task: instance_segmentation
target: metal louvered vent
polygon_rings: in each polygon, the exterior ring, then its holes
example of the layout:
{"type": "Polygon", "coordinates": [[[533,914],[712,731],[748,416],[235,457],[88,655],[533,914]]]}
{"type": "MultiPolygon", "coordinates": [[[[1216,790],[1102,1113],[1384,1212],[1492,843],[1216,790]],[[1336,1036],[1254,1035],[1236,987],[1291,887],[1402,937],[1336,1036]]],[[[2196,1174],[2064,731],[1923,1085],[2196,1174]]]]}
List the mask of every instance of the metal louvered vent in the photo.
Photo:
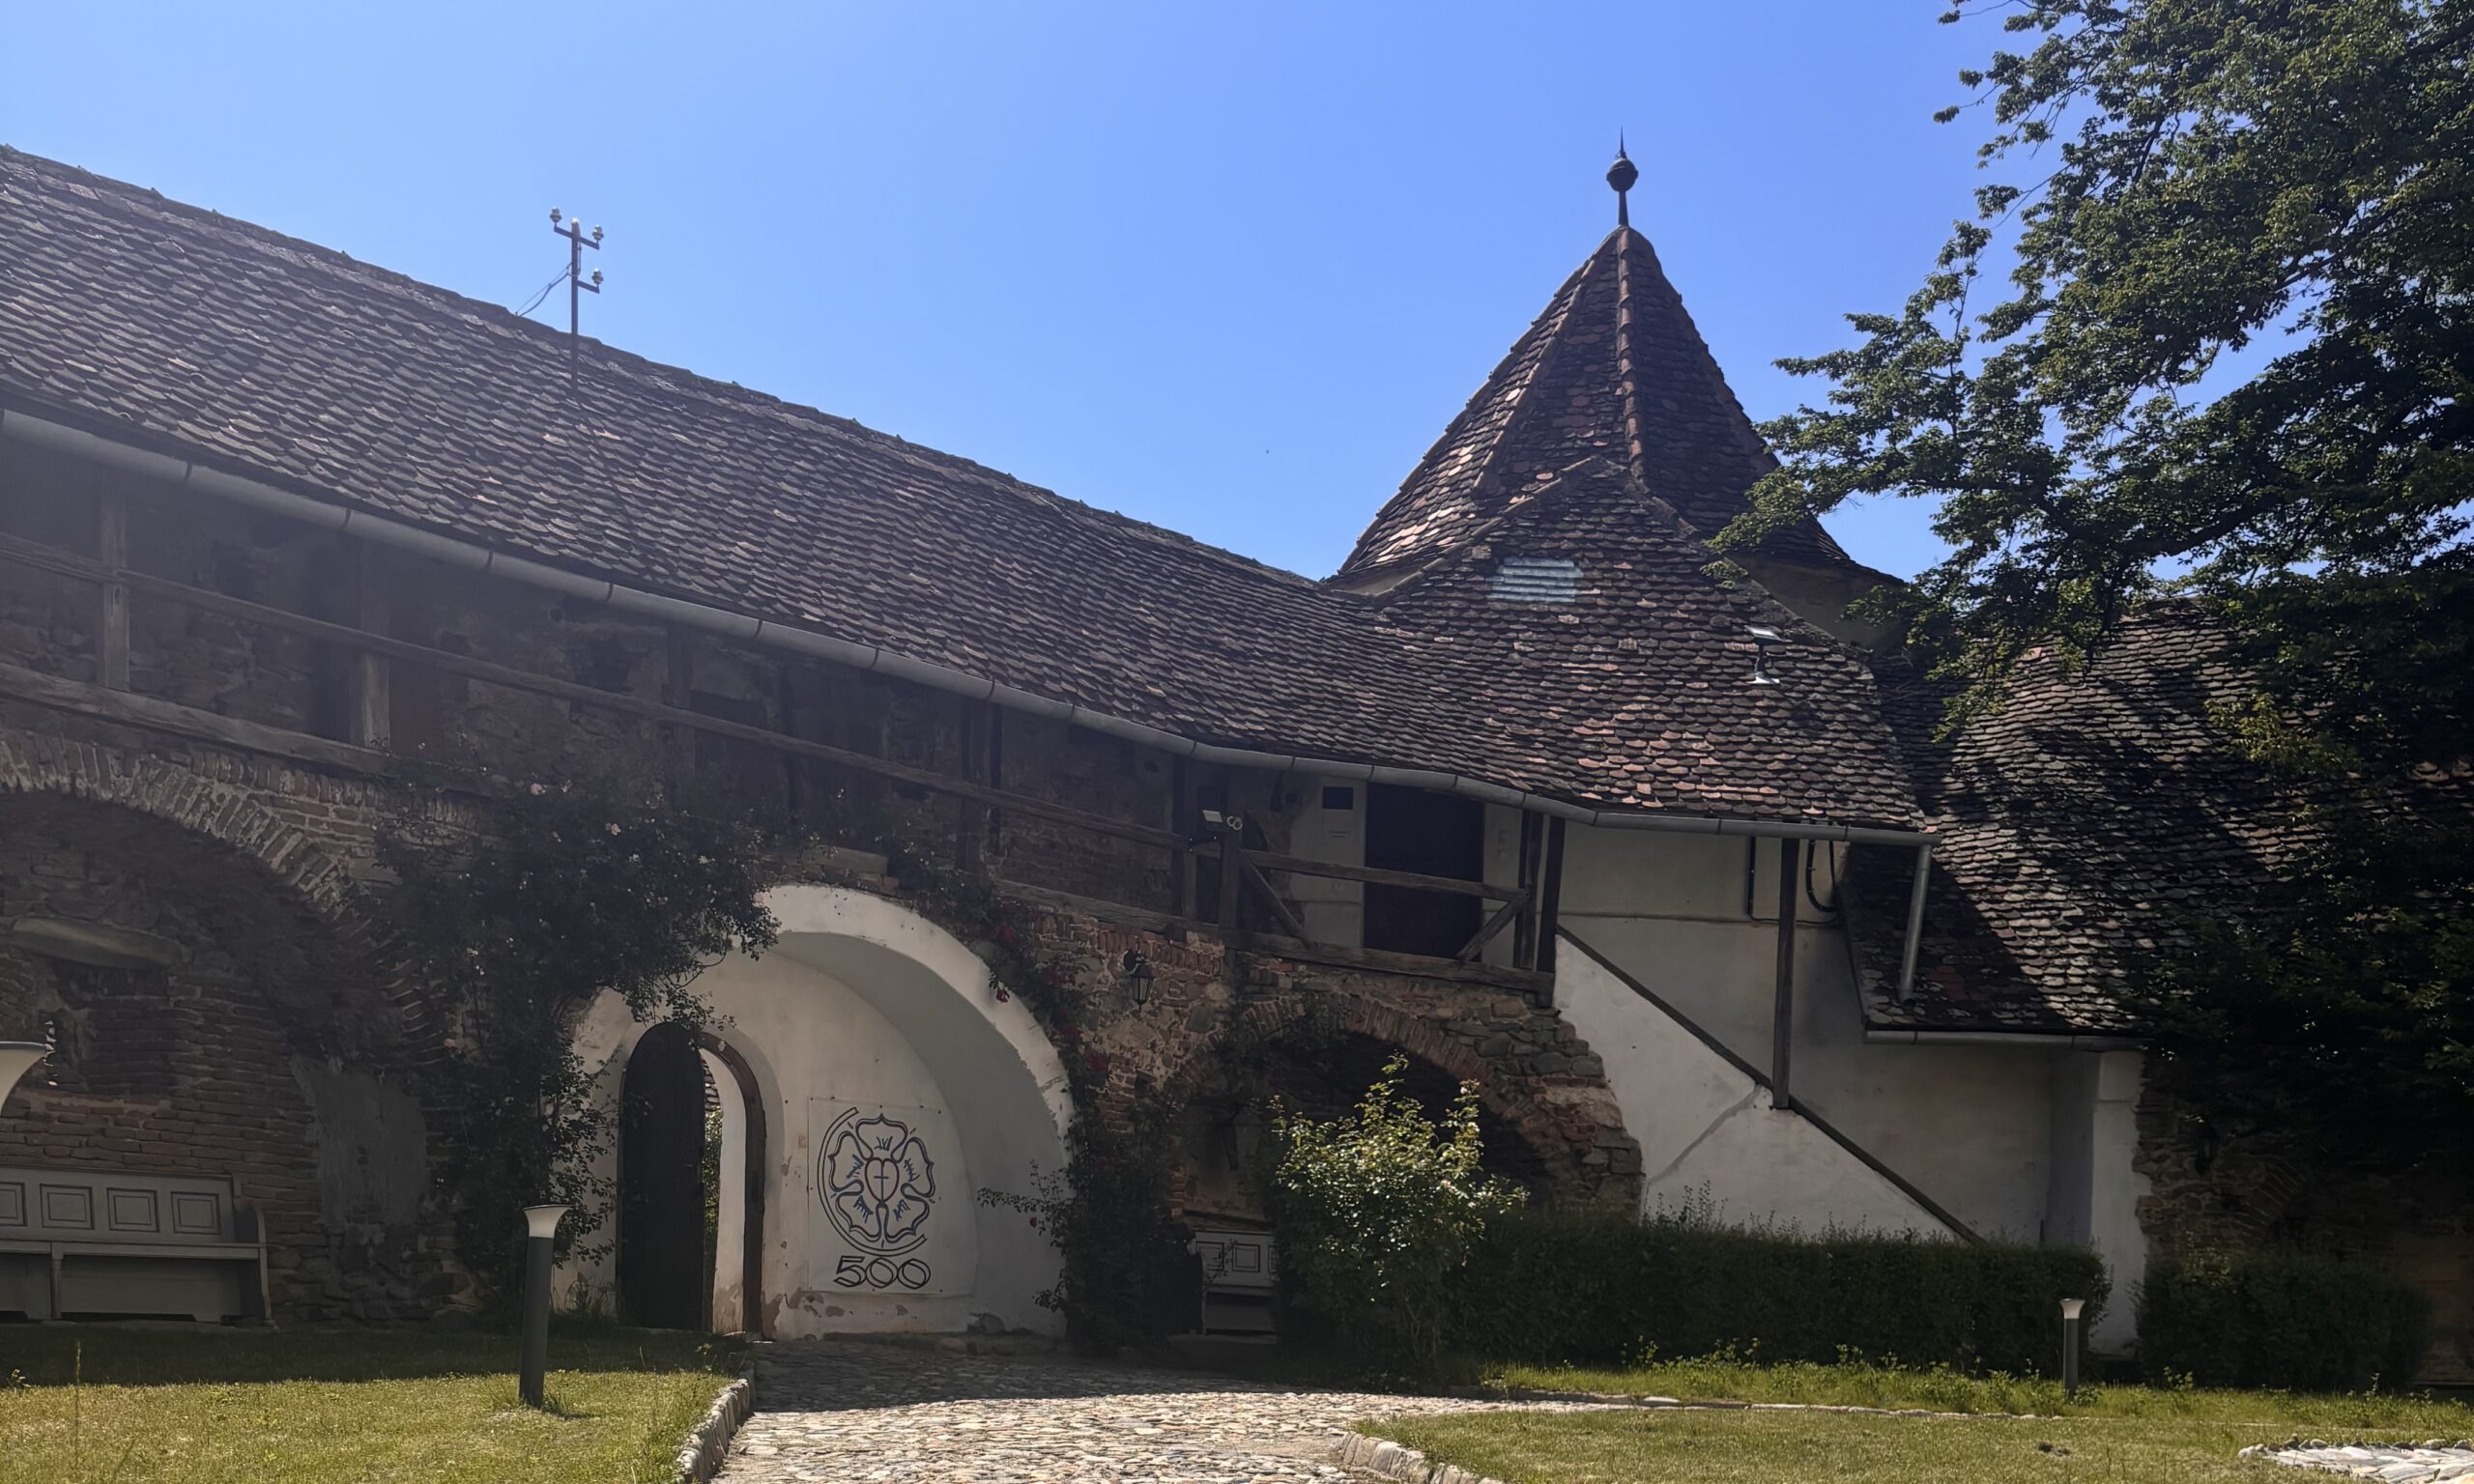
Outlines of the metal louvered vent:
{"type": "Polygon", "coordinates": [[[1568,558],[1505,557],[1490,578],[1489,595],[1493,600],[1529,603],[1570,603],[1577,600],[1581,567],[1568,558]]]}

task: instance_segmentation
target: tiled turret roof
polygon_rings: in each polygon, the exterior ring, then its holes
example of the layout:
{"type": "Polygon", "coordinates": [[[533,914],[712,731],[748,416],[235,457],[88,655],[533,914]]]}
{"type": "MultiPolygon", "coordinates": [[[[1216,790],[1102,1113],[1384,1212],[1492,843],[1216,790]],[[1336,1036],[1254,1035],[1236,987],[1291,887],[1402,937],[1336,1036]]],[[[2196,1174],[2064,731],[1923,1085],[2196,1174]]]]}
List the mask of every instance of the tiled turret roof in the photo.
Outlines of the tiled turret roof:
{"type": "MultiPolygon", "coordinates": [[[[1559,471],[1592,454],[1613,460],[1707,539],[1745,509],[1745,491],[1774,465],[1645,238],[1620,225],[1564,285],[1365,531],[1341,570],[1344,579],[1428,558],[1465,540],[1476,528],[1520,505],[1559,471]]],[[[1809,523],[1775,534],[1765,548],[1775,555],[1838,563],[1848,559],[1818,525],[1809,523]]]]}

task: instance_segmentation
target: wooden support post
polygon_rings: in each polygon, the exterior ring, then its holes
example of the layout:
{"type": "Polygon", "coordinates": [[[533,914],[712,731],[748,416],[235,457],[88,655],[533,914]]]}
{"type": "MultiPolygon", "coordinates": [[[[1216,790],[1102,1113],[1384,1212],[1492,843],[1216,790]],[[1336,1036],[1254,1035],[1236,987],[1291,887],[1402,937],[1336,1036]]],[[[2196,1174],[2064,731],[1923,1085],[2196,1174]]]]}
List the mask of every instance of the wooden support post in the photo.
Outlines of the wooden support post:
{"type": "MultiPolygon", "coordinates": [[[[1195,765],[1180,755],[1171,758],[1170,797],[1165,824],[1171,832],[1192,839],[1200,828],[1199,803],[1195,778],[1195,765]]],[[[1194,914],[1197,892],[1195,853],[1191,846],[1175,851],[1170,862],[1173,915],[1188,919],[1194,914]]]]}
{"type": "Polygon", "coordinates": [[[1515,968],[1529,969],[1535,967],[1537,945],[1537,912],[1539,897],[1539,856],[1544,837],[1544,818],[1538,813],[1525,810],[1519,814],[1520,833],[1517,856],[1517,884],[1522,895],[1520,914],[1514,924],[1513,959],[1515,968]]]}
{"type": "Polygon", "coordinates": [[[1296,915],[1279,896],[1261,870],[1251,861],[1244,863],[1243,874],[1259,892],[1268,906],[1280,932],[1300,941],[1309,941],[1308,932],[1296,915]]]}
{"type": "Polygon", "coordinates": [[[1484,923],[1455,956],[1457,961],[1476,962],[1487,944],[1499,934],[1506,926],[1517,920],[1525,921],[1531,904],[1530,894],[1524,893],[1506,901],[1484,923]]]}
{"type": "MultiPolygon", "coordinates": [[[[805,736],[807,713],[803,688],[806,667],[785,662],[777,668],[776,699],[783,731],[794,736],[805,736]]],[[[801,758],[785,749],[778,754],[785,780],[786,798],[791,820],[802,827],[813,828],[815,823],[807,765],[801,758]]]]}
{"type": "MultiPolygon", "coordinates": [[[[99,680],[106,688],[125,691],[130,688],[130,590],[125,583],[110,580],[102,585],[99,643],[99,680]]],[[[99,493],[99,554],[102,565],[116,574],[128,565],[128,511],[126,495],[105,481],[99,493]]]]}
{"type": "MultiPolygon", "coordinates": [[[[972,783],[987,784],[989,767],[989,734],[992,719],[987,701],[964,699],[961,742],[965,777],[972,783]]],[[[957,868],[964,872],[978,872],[984,869],[984,830],[988,813],[984,805],[968,796],[957,796],[958,816],[955,857],[957,868]]]]}
{"type": "MultiPolygon", "coordinates": [[[[693,680],[696,635],[691,631],[674,624],[668,628],[662,702],[676,710],[692,710],[693,680]]],[[[667,741],[674,785],[691,785],[696,775],[696,730],[685,727],[674,727],[667,741]]]]}
{"type": "MultiPolygon", "coordinates": [[[[1239,924],[1239,905],[1243,890],[1243,876],[1247,866],[1242,840],[1242,827],[1233,828],[1224,821],[1220,829],[1219,902],[1221,927],[1224,932],[1235,932],[1239,924]]],[[[1228,813],[1223,818],[1233,820],[1238,816],[1228,813]]]]}
{"type": "MultiPolygon", "coordinates": [[[[348,691],[349,729],[347,740],[372,749],[387,750],[391,747],[391,678],[389,663],[386,657],[364,649],[351,655],[348,691]]],[[[365,542],[347,538],[348,610],[357,628],[382,634],[388,628],[386,598],[377,574],[377,556],[365,542]]]]}
{"type": "Polygon", "coordinates": [[[1784,1111],[1793,1109],[1790,1078],[1793,1040],[1795,947],[1800,857],[1804,842],[1783,838],[1779,842],[1778,907],[1778,935],[1773,1001],[1772,1051],[1770,1075],[1773,1108],[1784,1111]]]}
{"type": "Polygon", "coordinates": [[[1568,821],[1559,815],[1549,821],[1544,842],[1536,961],[1534,966],[1538,972],[1551,975],[1555,969],[1560,900],[1568,821]]]}

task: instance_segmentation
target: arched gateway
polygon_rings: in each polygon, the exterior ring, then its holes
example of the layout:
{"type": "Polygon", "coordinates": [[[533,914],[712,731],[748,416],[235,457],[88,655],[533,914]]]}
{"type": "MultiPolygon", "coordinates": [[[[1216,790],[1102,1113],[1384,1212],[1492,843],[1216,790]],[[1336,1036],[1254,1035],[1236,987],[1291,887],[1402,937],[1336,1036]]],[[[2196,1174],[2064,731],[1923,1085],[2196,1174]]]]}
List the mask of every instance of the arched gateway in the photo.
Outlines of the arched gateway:
{"type": "Polygon", "coordinates": [[[1036,1173],[1061,1169],[1071,1106],[1064,1068],[1025,1007],[992,983],[987,964],[950,933],[894,900],[841,887],[789,886],[767,894],[782,937],[761,959],[734,955],[697,981],[711,1018],[695,1039],[705,1075],[697,1080],[679,1029],[635,1024],[615,995],[595,1002],[577,1030],[577,1045],[622,1123],[611,1164],[619,1205],[613,1252],[561,1277],[647,1311],[629,1318],[684,1324],[674,1269],[684,1241],[678,1207],[714,1205],[710,1269],[713,1327],[788,1337],[848,1331],[955,1331],[992,1313],[1007,1327],[1050,1325],[1034,1296],[1055,1279],[1054,1249],[1016,1213],[981,1206],[979,1189],[1028,1193],[1036,1173]],[[687,1173],[679,1141],[702,1134],[709,1108],[721,1137],[701,1180],[687,1173]]]}

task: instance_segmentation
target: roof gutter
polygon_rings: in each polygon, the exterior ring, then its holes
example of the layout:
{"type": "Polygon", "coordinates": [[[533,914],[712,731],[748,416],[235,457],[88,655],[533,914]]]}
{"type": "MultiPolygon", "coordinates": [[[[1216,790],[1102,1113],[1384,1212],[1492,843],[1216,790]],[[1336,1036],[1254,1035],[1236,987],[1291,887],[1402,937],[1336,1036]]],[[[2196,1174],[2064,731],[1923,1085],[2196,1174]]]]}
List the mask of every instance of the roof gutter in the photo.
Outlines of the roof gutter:
{"type": "Polygon", "coordinates": [[[1871,843],[1916,849],[1920,855],[1901,978],[1902,997],[1913,977],[1918,921],[1933,837],[1926,832],[1801,821],[1763,821],[1660,813],[1595,810],[1457,774],[1306,756],[1214,745],[882,648],[583,575],[133,444],[12,408],[0,406],[0,435],[333,531],[648,618],[896,678],[1109,735],[1206,763],[1395,785],[1453,794],[1600,828],[1871,843]]]}
{"type": "Polygon", "coordinates": [[[2123,1036],[2070,1033],[1989,1032],[1867,1029],[1862,1037],[1865,1044],[1905,1044],[2029,1047],[2050,1050],[2103,1051],[2139,1050],[2143,1045],[2138,1039],[2123,1036]]]}

